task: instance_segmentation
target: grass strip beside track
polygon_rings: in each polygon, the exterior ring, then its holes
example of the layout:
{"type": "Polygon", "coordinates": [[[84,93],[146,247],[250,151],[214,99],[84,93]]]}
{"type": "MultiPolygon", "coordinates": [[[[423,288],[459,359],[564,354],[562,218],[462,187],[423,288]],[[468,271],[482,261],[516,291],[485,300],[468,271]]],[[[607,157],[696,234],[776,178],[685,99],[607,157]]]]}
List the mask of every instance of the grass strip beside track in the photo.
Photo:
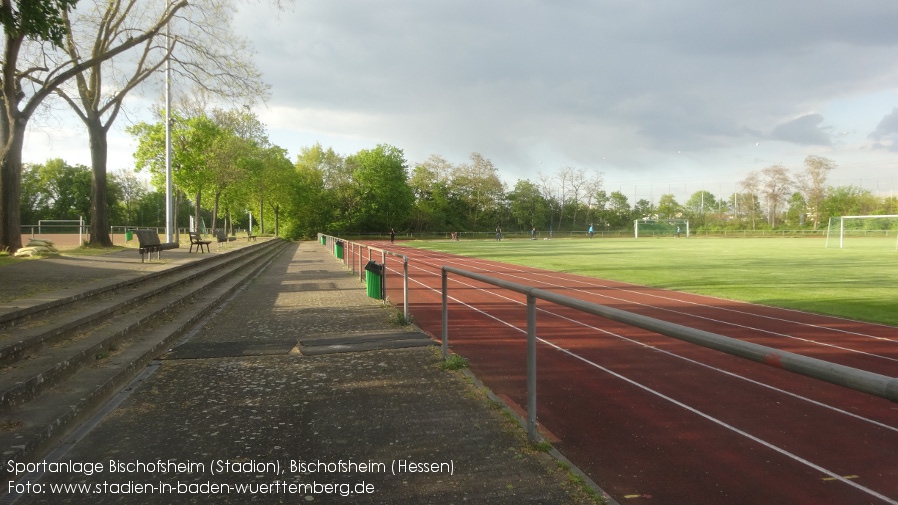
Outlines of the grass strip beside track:
{"type": "Polygon", "coordinates": [[[733,239],[697,238],[601,239],[512,240],[424,241],[403,242],[403,245],[600,278],[774,306],[898,326],[898,256],[893,239],[852,239],[844,249],[838,249],[838,239],[826,249],[824,240],[805,238],[747,238],[733,239]]]}

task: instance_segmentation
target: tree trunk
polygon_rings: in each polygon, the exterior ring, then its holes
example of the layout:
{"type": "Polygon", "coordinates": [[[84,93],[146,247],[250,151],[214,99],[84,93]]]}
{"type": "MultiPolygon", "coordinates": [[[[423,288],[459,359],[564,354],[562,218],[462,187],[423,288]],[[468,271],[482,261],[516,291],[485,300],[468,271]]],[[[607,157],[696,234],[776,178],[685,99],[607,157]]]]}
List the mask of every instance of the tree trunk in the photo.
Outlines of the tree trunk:
{"type": "Polygon", "coordinates": [[[194,212],[195,214],[195,220],[194,224],[196,232],[200,233],[200,210],[201,196],[201,192],[199,189],[197,192],[195,201],[196,205],[194,212]]]}
{"type": "Polygon", "coordinates": [[[15,118],[9,124],[7,143],[4,147],[0,161],[0,250],[8,249],[11,254],[22,247],[20,213],[21,182],[22,170],[22,152],[24,143],[25,121],[20,121],[15,118]]]}
{"type": "Polygon", "coordinates": [[[219,206],[219,202],[221,194],[220,190],[215,193],[213,209],[212,220],[212,224],[211,228],[213,231],[217,229],[218,212],[219,206]]]}
{"type": "Polygon", "coordinates": [[[91,211],[90,237],[89,244],[97,246],[108,247],[113,246],[109,231],[109,225],[107,199],[107,159],[108,155],[106,131],[99,122],[86,124],[89,135],[92,166],[91,211]]]}

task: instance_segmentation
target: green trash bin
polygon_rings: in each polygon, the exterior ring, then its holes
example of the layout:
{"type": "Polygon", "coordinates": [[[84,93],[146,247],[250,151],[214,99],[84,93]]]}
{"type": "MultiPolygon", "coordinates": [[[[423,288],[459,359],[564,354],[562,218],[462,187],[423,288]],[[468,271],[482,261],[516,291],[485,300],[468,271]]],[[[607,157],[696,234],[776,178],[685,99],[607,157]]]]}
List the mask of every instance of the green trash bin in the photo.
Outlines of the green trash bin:
{"type": "Polygon", "coordinates": [[[367,296],[377,299],[384,299],[383,265],[379,264],[372,260],[367,263],[365,267],[366,273],[366,286],[367,296]]]}
{"type": "Polygon", "coordinates": [[[335,254],[336,258],[341,259],[343,259],[344,255],[344,243],[341,241],[336,241],[335,244],[335,254]]]}
{"type": "Polygon", "coordinates": [[[133,238],[133,230],[126,230],[125,235],[126,242],[127,241],[131,241],[133,238]]]}
{"type": "Polygon", "coordinates": [[[322,245],[326,245],[326,236],[321,235],[323,236],[320,237],[320,241],[322,245]]]}

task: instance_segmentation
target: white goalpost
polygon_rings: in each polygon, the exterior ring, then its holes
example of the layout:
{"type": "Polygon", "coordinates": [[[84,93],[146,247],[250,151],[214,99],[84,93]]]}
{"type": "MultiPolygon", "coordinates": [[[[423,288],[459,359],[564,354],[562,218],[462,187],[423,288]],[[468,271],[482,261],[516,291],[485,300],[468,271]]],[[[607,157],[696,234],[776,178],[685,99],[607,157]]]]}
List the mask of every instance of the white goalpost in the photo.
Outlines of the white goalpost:
{"type": "Polygon", "coordinates": [[[868,236],[872,235],[887,236],[891,233],[896,233],[896,238],[895,249],[898,250],[898,215],[860,215],[856,216],[851,216],[831,217],[828,223],[825,248],[828,248],[832,231],[834,220],[838,220],[839,226],[839,249],[844,248],[844,240],[847,235],[859,235],[868,236]],[[860,223],[852,227],[851,223],[860,223]],[[846,222],[850,224],[846,228],[846,222]]]}
{"type": "Polygon", "coordinates": [[[675,236],[679,238],[682,232],[687,239],[690,236],[689,219],[643,219],[634,220],[634,230],[635,238],[638,239],[640,235],[640,229],[643,229],[643,235],[647,235],[656,236],[660,235],[665,236],[675,236]]]}

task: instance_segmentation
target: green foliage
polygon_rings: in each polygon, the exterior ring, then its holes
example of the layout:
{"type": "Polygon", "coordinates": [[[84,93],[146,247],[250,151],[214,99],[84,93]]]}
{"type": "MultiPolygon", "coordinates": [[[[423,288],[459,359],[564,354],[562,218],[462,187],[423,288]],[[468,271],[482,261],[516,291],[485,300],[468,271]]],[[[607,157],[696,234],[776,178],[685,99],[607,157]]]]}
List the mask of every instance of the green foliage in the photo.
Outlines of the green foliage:
{"type": "Polygon", "coordinates": [[[548,205],[546,200],[540,192],[537,186],[528,180],[520,180],[516,184],[512,192],[508,195],[508,199],[512,216],[517,225],[524,230],[535,226],[538,229],[544,229],[547,223],[548,211],[548,205]]]}
{"type": "Polygon", "coordinates": [[[349,158],[347,162],[354,167],[353,178],[358,189],[358,225],[365,230],[388,230],[392,227],[399,227],[404,224],[410,215],[414,197],[408,184],[405,159],[402,151],[392,146],[382,144],[371,150],[363,150],[349,158]]]}
{"type": "Polygon", "coordinates": [[[0,23],[8,36],[29,38],[38,41],[49,41],[58,46],[63,46],[63,39],[67,32],[62,13],[71,11],[75,6],[78,0],[24,0],[15,2],[9,2],[9,9],[0,9],[0,23]]]}
{"type": "Polygon", "coordinates": [[[450,356],[440,363],[440,367],[445,370],[458,370],[468,368],[469,364],[467,359],[459,355],[455,354],[451,354],[450,356]]]}
{"type": "MultiPolygon", "coordinates": [[[[86,220],[90,215],[91,169],[82,165],[71,166],[60,159],[52,159],[43,164],[26,165],[23,170],[21,200],[20,206],[23,223],[35,224],[42,219],[77,219],[83,216],[86,220]]],[[[109,192],[110,203],[115,205],[118,192],[114,189],[109,192]]]]}

